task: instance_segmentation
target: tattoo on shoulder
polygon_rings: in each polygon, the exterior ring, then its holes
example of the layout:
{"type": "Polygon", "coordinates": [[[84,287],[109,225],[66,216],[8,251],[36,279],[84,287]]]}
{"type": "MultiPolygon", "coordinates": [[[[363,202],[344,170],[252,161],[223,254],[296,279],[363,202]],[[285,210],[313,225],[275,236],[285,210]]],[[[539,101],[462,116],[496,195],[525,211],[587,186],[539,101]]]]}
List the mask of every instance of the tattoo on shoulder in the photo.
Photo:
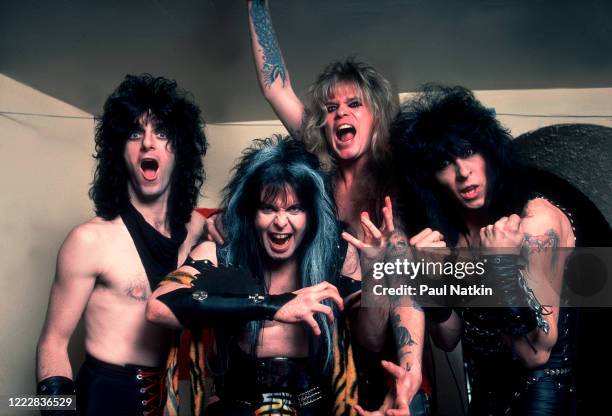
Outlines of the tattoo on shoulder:
{"type": "Polygon", "coordinates": [[[252,2],[250,13],[254,29],[257,36],[258,42],[262,49],[263,57],[263,64],[262,71],[264,87],[269,88],[278,77],[282,78],[283,86],[287,78],[287,73],[283,61],[281,52],[274,31],[270,17],[266,9],[264,0],[256,0],[252,2]]]}
{"type": "MultiPolygon", "coordinates": [[[[395,336],[398,351],[401,351],[404,347],[416,345],[416,341],[412,337],[409,331],[405,326],[401,325],[401,319],[399,313],[393,313],[391,316],[391,321],[393,332],[395,336]]],[[[400,357],[410,353],[410,351],[402,351],[400,357]]]]}
{"type": "Polygon", "coordinates": [[[128,287],[126,291],[126,295],[131,298],[138,301],[147,301],[149,296],[148,293],[148,285],[142,282],[132,282],[128,287]]]}

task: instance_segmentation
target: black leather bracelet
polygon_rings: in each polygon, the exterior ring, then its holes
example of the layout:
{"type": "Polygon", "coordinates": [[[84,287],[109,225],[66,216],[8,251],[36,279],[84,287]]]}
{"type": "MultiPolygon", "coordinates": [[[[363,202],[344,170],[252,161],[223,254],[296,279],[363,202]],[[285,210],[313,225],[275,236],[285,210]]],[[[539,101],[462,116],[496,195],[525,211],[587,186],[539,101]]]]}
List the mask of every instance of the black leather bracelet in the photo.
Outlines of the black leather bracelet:
{"type": "Polygon", "coordinates": [[[524,299],[524,293],[519,285],[519,272],[520,268],[518,255],[488,255],[483,257],[486,263],[487,276],[489,283],[493,286],[498,297],[498,306],[522,306],[521,304],[524,299]]]}
{"type": "Polygon", "coordinates": [[[71,395],[75,394],[75,386],[73,380],[67,377],[61,376],[52,376],[40,381],[37,386],[37,394],[46,395],[71,395]]]}
{"type": "MultiPolygon", "coordinates": [[[[37,386],[37,395],[76,395],[75,383],[70,378],[62,376],[51,376],[39,382],[37,386]]],[[[67,416],[74,415],[76,412],[69,410],[41,410],[41,416],[67,416]]]]}
{"type": "Polygon", "coordinates": [[[490,256],[486,256],[488,272],[492,275],[488,276],[497,288],[500,302],[499,307],[492,310],[491,315],[497,318],[499,330],[503,333],[516,336],[524,335],[535,329],[538,325],[536,311],[534,311],[527,306],[526,294],[519,284],[521,268],[518,255],[494,255],[490,256]]]}

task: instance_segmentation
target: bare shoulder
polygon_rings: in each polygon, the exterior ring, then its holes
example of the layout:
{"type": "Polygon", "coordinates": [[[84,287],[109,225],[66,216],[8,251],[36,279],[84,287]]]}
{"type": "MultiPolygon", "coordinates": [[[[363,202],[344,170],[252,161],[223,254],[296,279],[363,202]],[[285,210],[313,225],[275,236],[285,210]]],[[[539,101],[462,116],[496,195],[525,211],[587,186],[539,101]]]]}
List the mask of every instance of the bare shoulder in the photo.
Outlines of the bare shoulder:
{"type": "Polygon", "coordinates": [[[119,230],[122,223],[116,219],[108,221],[98,217],[94,217],[86,222],[78,225],[70,231],[64,242],[63,247],[71,247],[76,246],[85,249],[96,247],[103,243],[107,236],[111,235],[119,230]]]}
{"type": "Polygon", "coordinates": [[[531,239],[535,241],[545,241],[553,247],[564,247],[573,246],[574,236],[570,220],[562,210],[544,198],[536,198],[529,201],[526,205],[523,211],[521,223],[521,230],[524,234],[527,242],[531,239]]]}
{"type": "Polygon", "coordinates": [[[70,268],[85,269],[95,272],[98,267],[93,259],[99,259],[98,254],[108,248],[112,247],[113,243],[125,232],[125,227],[120,219],[106,220],[99,217],[94,217],[86,222],[78,225],[71,230],[64,241],[58,253],[58,267],[61,268],[68,265],[70,268]]]}

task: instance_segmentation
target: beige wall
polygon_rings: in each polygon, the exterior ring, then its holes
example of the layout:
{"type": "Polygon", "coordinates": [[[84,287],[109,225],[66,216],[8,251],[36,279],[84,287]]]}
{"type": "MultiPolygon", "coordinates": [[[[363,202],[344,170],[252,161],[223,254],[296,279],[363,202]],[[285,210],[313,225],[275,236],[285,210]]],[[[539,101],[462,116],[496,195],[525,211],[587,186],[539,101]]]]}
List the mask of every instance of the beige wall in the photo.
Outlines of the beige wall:
{"type": "MultiPolygon", "coordinates": [[[[28,393],[34,390],[34,359],[36,342],[43,322],[58,249],[69,229],[94,215],[87,194],[93,171],[93,121],[89,119],[69,119],[0,115],[0,177],[2,193],[0,197],[0,263],[2,267],[0,292],[0,394],[28,393]]],[[[498,113],[567,114],[612,114],[612,89],[590,90],[498,91],[479,92],[478,96],[489,106],[495,107],[498,113]]],[[[206,130],[210,145],[205,164],[208,178],[199,205],[209,207],[218,206],[219,192],[226,182],[231,168],[243,147],[256,137],[264,137],[284,130],[277,121],[209,125],[206,130]]],[[[0,74],[0,111],[54,114],[91,117],[80,110],[0,74]]],[[[499,116],[515,135],[545,125],[563,122],[588,122],[612,126],[611,119],[532,118],[499,116]]],[[[78,365],[82,352],[82,335],[78,332],[73,343],[73,363],[78,365]]]]}
{"type": "MultiPolygon", "coordinates": [[[[34,386],[34,360],[36,343],[44,317],[58,248],[66,234],[75,223],[84,221],[91,216],[91,205],[86,195],[93,167],[91,156],[93,148],[92,134],[94,121],[85,119],[66,119],[0,115],[0,178],[2,194],[0,198],[0,263],[2,267],[0,289],[0,394],[33,392],[34,386]]],[[[76,116],[89,116],[78,109],[0,75],[0,108],[4,111],[60,114],[76,116]]]]}
{"type": "Polygon", "coordinates": [[[279,121],[274,120],[249,123],[229,123],[206,126],[206,135],[210,145],[205,158],[204,163],[207,178],[202,190],[203,195],[200,199],[198,205],[202,207],[217,207],[221,199],[220,192],[230,178],[230,172],[236,161],[241,155],[242,150],[254,139],[268,137],[274,134],[287,134],[286,130],[279,121]]]}

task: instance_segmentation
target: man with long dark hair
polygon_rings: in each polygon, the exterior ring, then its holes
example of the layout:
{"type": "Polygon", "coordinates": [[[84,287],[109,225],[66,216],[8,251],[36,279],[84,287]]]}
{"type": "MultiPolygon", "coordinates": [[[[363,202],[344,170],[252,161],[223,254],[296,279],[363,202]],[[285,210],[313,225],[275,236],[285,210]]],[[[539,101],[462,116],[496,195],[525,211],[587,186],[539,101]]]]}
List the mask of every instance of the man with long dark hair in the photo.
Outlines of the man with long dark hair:
{"type": "MultiPolygon", "coordinates": [[[[304,141],[308,150],[317,155],[326,169],[332,174],[332,186],[338,217],[347,231],[359,238],[364,237],[363,212],[367,214],[378,227],[383,224],[383,210],[386,195],[395,200],[396,192],[395,182],[389,168],[391,156],[389,137],[389,126],[398,109],[398,97],[389,81],[370,65],[350,59],[330,63],[317,78],[310,88],[307,99],[303,102],[295,93],[274,29],[266,0],[248,0],[247,4],[252,50],[257,76],[262,93],[283,124],[295,137],[304,141]]],[[[360,404],[364,407],[384,412],[393,408],[400,409],[401,414],[409,413],[409,405],[422,383],[421,360],[423,346],[424,316],[419,309],[400,307],[395,308],[381,307],[377,308],[357,308],[351,316],[355,352],[358,357],[360,404]],[[394,388],[388,391],[385,379],[389,370],[380,360],[395,361],[394,388]],[[409,337],[388,337],[390,333],[407,333],[409,337]]],[[[353,247],[349,245],[346,266],[353,265],[353,285],[358,286],[367,267],[353,247]]],[[[427,399],[422,390],[412,409],[412,413],[427,414],[426,406],[417,405],[418,401],[427,399]]],[[[406,233],[415,232],[410,221],[397,228],[406,233]]]]}
{"type": "Polygon", "coordinates": [[[405,187],[414,190],[426,208],[429,227],[442,234],[449,246],[487,249],[487,273],[503,303],[491,308],[433,308],[428,311],[434,341],[442,348],[451,351],[461,338],[471,387],[470,415],[571,415],[575,407],[575,390],[572,373],[573,341],[573,312],[560,306],[559,294],[562,287],[565,256],[559,247],[575,247],[575,237],[570,215],[550,200],[531,190],[510,147],[511,136],[497,121],[493,112],[482,105],[469,90],[461,87],[426,86],[404,105],[392,128],[392,135],[405,187]],[[539,305],[538,296],[548,301],[539,305]]]}
{"type": "MultiPolygon", "coordinates": [[[[306,151],[302,143],[289,139],[267,139],[256,143],[246,151],[225,191],[223,222],[228,244],[221,248],[207,241],[194,248],[186,264],[170,275],[149,301],[147,316],[152,321],[172,327],[192,329],[197,338],[198,328],[214,327],[216,340],[215,359],[208,359],[209,368],[216,374],[215,387],[220,400],[207,408],[206,415],[262,415],[283,414],[320,415],[343,414],[350,405],[342,391],[347,386],[337,381],[346,380],[346,363],[337,350],[339,342],[332,323],[343,302],[334,284],[338,271],[339,236],[334,206],[316,157],[306,151]]],[[[195,371],[195,384],[201,383],[202,371],[195,371]]]]}
{"type": "Polygon", "coordinates": [[[74,394],[75,388],[67,350],[69,340],[82,314],[85,321],[85,347],[87,356],[77,378],[76,389],[78,407],[82,414],[159,414],[164,396],[160,390],[163,365],[168,352],[169,336],[167,331],[145,320],[146,301],[161,278],[183,261],[202,230],[203,218],[193,211],[204,177],[202,161],[207,146],[200,110],[173,81],[145,74],[140,76],[128,75],[106,101],[103,113],[96,126],[96,152],[97,166],[90,196],[95,205],[96,217],[74,228],[63,243],[58,255],[56,276],[52,288],[47,316],[38,347],[38,394],[74,394]]]}

